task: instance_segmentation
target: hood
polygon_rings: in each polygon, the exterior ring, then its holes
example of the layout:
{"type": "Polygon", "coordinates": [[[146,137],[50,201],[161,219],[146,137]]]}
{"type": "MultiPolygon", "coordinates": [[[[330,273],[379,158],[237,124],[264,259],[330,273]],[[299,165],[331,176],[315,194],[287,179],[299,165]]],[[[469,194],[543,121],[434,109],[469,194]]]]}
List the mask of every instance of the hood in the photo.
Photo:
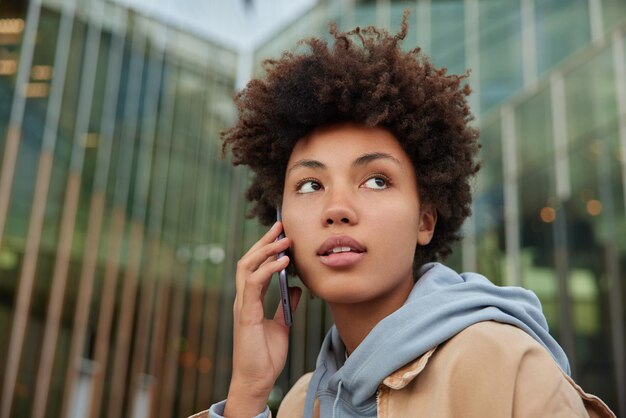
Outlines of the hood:
{"type": "Polygon", "coordinates": [[[566,355],[550,334],[539,300],[533,292],[519,287],[498,287],[483,276],[475,273],[459,274],[439,263],[427,263],[419,270],[419,277],[404,306],[379,322],[349,357],[345,360],[345,348],[335,326],[331,328],[325,338],[318,357],[316,369],[310,383],[305,404],[305,417],[311,417],[315,396],[319,400],[321,416],[333,417],[339,409],[342,417],[376,416],[375,394],[380,383],[391,373],[475,323],[492,320],[513,325],[525,331],[548,350],[562,369],[569,375],[570,371],[566,355]]]}

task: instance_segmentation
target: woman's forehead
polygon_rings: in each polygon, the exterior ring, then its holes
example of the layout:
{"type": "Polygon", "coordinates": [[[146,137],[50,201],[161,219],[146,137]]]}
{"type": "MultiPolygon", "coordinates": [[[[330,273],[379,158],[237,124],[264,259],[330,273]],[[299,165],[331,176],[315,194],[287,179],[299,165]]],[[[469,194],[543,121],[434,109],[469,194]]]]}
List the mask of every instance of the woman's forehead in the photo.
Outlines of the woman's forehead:
{"type": "Polygon", "coordinates": [[[355,160],[365,155],[386,155],[402,163],[411,162],[394,135],[384,127],[370,127],[354,123],[342,123],[342,124],[326,126],[317,129],[297,142],[292,152],[288,165],[288,169],[303,159],[307,159],[320,161],[342,159],[355,160]]]}

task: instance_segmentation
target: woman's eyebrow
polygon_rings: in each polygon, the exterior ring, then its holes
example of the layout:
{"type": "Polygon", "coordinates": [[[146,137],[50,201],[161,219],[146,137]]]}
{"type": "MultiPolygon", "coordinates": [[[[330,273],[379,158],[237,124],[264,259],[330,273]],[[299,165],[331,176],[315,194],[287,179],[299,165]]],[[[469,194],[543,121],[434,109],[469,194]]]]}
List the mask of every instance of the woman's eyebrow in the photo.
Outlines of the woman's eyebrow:
{"type": "Polygon", "coordinates": [[[400,161],[396,158],[391,155],[392,154],[377,152],[369,153],[364,154],[359,157],[353,162],[353,166],[361,166],[369,163],[373,161],[382,159],[389,160],[393,162],[398,165],[401,165],[400,161]]]}
{"type": "Polygon", "coordinates": [[[326,165],[321,162],[316,160],[306,159],[296,161],[290,169],[289,167],[288,173],[295,169],[300,168],[309,168],[326,169],[326,165]]]}
{"type": "MultiPolygon", "coordinates": [[[[401,165],[400,161],[396,158],[391,155],[391,154],[379,152],[373,152],[364,154],[355,159],[352,165],[356,167],[365,165],[373,161],[383,159],[391,161],[397,165],[401,165]]],[[[307,159],[297,160],[289,169],[288,172],[289,173],[295,169],[302,168],[327,169],[327,166],[325,164],[317,160],[307,159]]]]}

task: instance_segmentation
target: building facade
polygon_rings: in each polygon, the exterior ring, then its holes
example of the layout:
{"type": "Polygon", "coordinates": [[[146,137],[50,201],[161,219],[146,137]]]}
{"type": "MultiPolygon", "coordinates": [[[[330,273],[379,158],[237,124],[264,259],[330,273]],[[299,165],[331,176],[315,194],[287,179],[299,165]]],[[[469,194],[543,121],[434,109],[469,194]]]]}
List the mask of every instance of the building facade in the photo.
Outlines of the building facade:
{"type": "MultiPolygon", "coordinates": [[[[277,56],[304,36],[328,37],[328,21],[334,21],[343,29],[374,24],[397,32],[404,8],[411,11],[409,34],[402,47],[422,47],[434,63],[458,74],[470,68],[471,102],[481,134],[483,168],[475,183],[474,214],[464,227],[465,239],[447,262],[458,270],[478,270],[498,284],[522,285],[535,291],[541,300],[553,334],[568,353],[576,380],[586,389],[601,396],[620,415],[626,415],[625,315],[626,271],[626,4],[619,0],[511,0],[321,1],[303,10],[252,47],[240,48],[129,2],[93,0],[0,0],[0,393],[0,417],[179,417],[203,409],[226,395],[230,371],[235,262],[265,229],[247,218],[243,195],[249,174],[222,158],[219,132],[235,121],[231,95],[262,69],[262,59],[277,56]]],[[[294,319],[289,360],[270,400],[274,408],[292,382],[314,366],[319,345],[332,320],[321,301],[304,297],[294,319]]],[[[269,292],[268,306],[276,306],[278,292],[269,292]]],[[[243,8],[261,7],[254,2],[241,2],[243,8]]]]}

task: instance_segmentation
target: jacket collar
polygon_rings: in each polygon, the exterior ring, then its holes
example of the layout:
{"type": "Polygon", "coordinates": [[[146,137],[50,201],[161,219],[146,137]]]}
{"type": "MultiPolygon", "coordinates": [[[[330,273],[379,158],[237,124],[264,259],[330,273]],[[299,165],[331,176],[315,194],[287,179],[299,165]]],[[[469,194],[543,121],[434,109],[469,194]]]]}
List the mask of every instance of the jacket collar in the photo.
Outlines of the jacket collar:
{"type": "Polygon", "coordinates": [[[431,349],[415,360],[402,367],[391,374],[383,380],[382,385],[389,387],[391,389],[398,390],[403,388],[419,375],[424,369],[429,360],[438,347],[436,346],[431,349]]]}

